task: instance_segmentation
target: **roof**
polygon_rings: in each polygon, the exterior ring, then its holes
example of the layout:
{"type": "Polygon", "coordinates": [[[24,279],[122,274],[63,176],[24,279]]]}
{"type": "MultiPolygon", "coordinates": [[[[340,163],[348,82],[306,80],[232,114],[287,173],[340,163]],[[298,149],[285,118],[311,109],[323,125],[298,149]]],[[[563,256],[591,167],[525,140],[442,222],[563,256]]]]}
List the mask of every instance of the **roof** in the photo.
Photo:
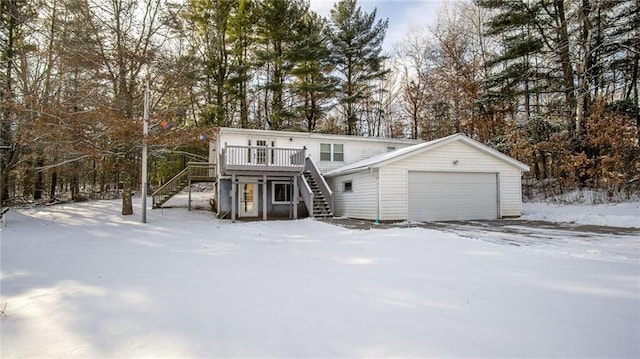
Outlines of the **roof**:
{"type": "Polygon", "coordinates": [[[257,136],[285,137],[302,138],[314,138],[335,140],[348,141],[380,142],[384,143],[411,144],[415,144],[422,143],[422,141],[418,140],[395,138],[375,137],[367,137],[351,135],[341,135],[312,132],[277,131],[273,130],[250,129],[236,128],[222,127],[219,128],[220,134],[229,133],[239,133],[257,136]]]}
{"type": "Polygon", "coordinates": [[[425,142],[386,153],[363,160],[335,169],[324,174],[325,177],[331,177],[348,174],[379,167],[441,146],[453,142],[460,141],[493,157],[503,161],[525,172],[529,172],[529,166],[511,157],[489,147],[460,133],[428,142],[425,142]]]}

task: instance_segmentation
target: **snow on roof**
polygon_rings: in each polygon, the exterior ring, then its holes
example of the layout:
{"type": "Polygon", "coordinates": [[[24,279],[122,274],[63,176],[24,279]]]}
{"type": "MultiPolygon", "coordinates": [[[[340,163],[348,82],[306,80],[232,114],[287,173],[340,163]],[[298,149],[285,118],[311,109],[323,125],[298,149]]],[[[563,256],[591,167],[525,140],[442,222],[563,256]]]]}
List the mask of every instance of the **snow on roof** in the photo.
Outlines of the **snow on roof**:
{"type": "Polygon", "coordinates": [[[453,135],[403,148],[397,150],[392,152],[382,154],[341,167],[328,172],[323,175],[326,177],[332,177],[362,171],[372,167],[376,168],[388,163],[393,162],[423,151],[437,147],[444,144],[456,141],[462,141],[475,148],[492,156],[504,161],[525,172],[529,171],[529,166],[466,136],[459,133],[453,135]]]}

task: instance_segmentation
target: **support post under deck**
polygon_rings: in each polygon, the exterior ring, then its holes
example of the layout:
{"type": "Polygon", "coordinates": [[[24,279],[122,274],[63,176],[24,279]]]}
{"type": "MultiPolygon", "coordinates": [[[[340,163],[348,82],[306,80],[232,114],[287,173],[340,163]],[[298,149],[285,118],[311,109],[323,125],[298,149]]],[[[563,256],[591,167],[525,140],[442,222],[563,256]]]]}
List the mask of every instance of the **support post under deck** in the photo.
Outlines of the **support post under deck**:
{"type": "Polygon", "coordinates": [[[293,192],[292,197],[293,206],[293,218],[296,219],[298,218],[298,197],[299,197],[298,193],[298,189],[297,176],[293,176],[293,192]]]}
{"type": "Polygon", "coordinates": [[[188,211],[191,211],[191,207],[192,189],[192,182],[190,178],[188,181],[189,192],[188,193],[188,211]]]}
{"type": "Polygon", "coordinates": [[[263,175],[263,220],[267,221],[267,176],[265,175],[263,175]]]}
{"type": "Polygon", "coordinates": [[[236,218],[236,210],[237,200],[236,196],[237,190],[236,176],[232,174],[232,179],[231,200],[232,203],[231,208],[231,219],[232,223],[235,222],[236,218]]]}

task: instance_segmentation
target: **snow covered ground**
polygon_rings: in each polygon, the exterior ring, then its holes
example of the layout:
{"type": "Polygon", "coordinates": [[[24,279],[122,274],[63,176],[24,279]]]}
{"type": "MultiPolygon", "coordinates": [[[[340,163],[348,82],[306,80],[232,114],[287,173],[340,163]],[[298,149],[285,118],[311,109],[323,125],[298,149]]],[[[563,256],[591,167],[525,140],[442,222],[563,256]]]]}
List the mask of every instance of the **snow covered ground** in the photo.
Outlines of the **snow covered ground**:
{"type": "MultiPolygon", "coordinates": [[[[213,218],[210,212],[176,208],[148,211],[148,224],[138,223],[139,216],[120,216],[119,201],[102,201],[9,211],[8,226],[1,231],[1,357],[361,357],[384,356],[405,357],[640,357],[640,239],[637,231],[604,233],[579,239],[600,249],[587,256],[576,256],[576,238],[563,239],[566,233],[540,227],[531,238],[526,232],[513,232],[529,245],[511,245],[484,231],[418,228],[350,229],[312,220],[231,223],[213,218]]],[[[535,219],[542,207],[526,205],[527,219],[535,219]]],[[[582,207],[569,221],[589,217],[591,207],[582,207]]],[[[608,213],[604,223],[620,225],[615,214],[608,213]]],[[[563,220],[558,214],[548,220],[563,220]]]]}
{"type": "Polygon", "coordinates": [[[556,204],[540,203],[523,203],[523,214],[522,219],[529,220],[538,220],[549,221],[559,223],[574,223],[590,225],[595,225],[640,228],[640,202],[625,202],[627,203],[587,205],[556,204]]]}

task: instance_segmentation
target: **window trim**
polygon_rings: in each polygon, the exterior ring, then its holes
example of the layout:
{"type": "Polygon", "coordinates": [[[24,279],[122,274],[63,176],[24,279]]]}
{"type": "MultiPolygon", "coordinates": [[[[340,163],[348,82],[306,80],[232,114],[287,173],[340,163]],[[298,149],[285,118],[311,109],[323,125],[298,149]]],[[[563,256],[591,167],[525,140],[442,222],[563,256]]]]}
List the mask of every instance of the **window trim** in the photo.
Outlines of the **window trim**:
{"type": "Polygon", "coordinates": [[[335,162],[344,162],[344,144],[336,143],[335,142],[332,146],[332,160],[335,162]],[[335,160],[336,154],[341,154],[342,159],[340,160],[335,160]],[[342,149],[342,151],[341,152],[337,152],[336,149],[339,145],[342,149]]]}
{"type": "Polygon", "coordinates": [[[319,149],[320,157],[319,155],[320,161],[329,162],[345,162],[345,147],[346,147],[344,143],[320,143],[319,149]],[[336,154],[340,154],[343,158],[340,160],[336,160],[336,154]],[[339,145],[342,149],[342,152],[337,152],[336,149],[339,145]],[[328,151],[323,151],[323,145],[328,146],[328,151]],[[323,155],[328,155],[328,159],[323,159],[323,155]]]}
{"type": "Polygon", "coordinates": [[[325,161],[329,162],[332,161],[333,157],[332,150],[332,144],[330,143],[320,143],[320,161],[325,161]],[[328,146],[328,153],[327,151],[323,151],[323,145],[328,146]],[[323,154],[328,154],[329,159],[323,159],[323,154]]]}
{"type": "Polygon", "coordinates": [[[271,192],[272,196],[271,195],[272,204],[291,204],[293,200],[293,186],[290,182],[282,181],[273,181],[272,184],[271,188],[271,192]],[[285,185],[285,189],[289,189],[290,200],[288,201],[276,201],[276,191],[275,189],[276,185],[285,185]]]}
{"type": "Polygon", "coordinates": [[[347,180],[342,182],[342,192],[345,193],[349,192],[353,192],[353,180],[347,180]],[[349,189],[347,189],[347,185],[349,185],[349,189]]]}

